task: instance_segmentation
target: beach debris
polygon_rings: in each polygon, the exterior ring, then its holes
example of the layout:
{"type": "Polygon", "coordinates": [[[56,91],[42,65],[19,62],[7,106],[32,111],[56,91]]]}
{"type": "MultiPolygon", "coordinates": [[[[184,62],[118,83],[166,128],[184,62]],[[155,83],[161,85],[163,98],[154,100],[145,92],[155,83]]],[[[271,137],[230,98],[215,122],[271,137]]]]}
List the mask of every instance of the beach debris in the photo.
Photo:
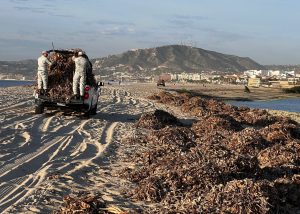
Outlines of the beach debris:
{"type": "Polygon", "coordinates": [[[231,137],[229,139],[228,137],[220,142],[224,145],[229,149],[237,152],[240,154],[249,154],[253,156],[257,155],[262,149],[266,148],[269,144],[269,143],[265,141],[261,134],[257,130],[253,128],[247,127],[241,131],[233,133],[231,137]]]}
{"type": "Polygon", "coordinates": [[[109,213],[105,211],[99,212],[101,209],[106,208],[106,204],[100,197],[93,195],[88,194],[88,195],[83,196],[79,197],[73,197],[69,195],[64,197],[63,199],[64,203],[64,207],[60,208],[60,210],[59,211],[55,211],[54,214],[60,214],[79,213],[85,214],[104,213],[109,213]]]}
{"type": "Polygon", "coordinates": [[[260,130],[260,132],[264,138],[266,140],[272,143],[282,143],[286,142],[291,139],[296,138],[294,139],[299,139],[300,137],[300,136],[299,125],[298,127],[295,123],[287,122],[283,122],[285,121],[281,122],[277,122],[264,128],[260,130]]]}
{"type": "Polygon", "coordinates": [[[300,213],[300,155],[299,124],[284,117],[277,117],[270,115],[267,111],[245,107],[237,107],[211,99],[187,95],[173,94],[165,91],[149,97],[167,105],[178,106],[184,113],[197,118],[191,127],[179,126],[175,123],[157,126],[153,131],[152,125],[146,126],[137,126],[137,129],[149,127],[150,132],[133,139],[130,144],[136,148],[130,158],[135,164],[130,168],[125,168],[120,175],[135,183],[136,187],[126,191],[129,196],[135,199],[154,203],[154,208],[144,211],[148,213],[300,213]]]}
{"type": "Polygon", "coordinates": [[[148,113],[143,114],[140,118],[136,124],[136,127],[151,129],[159,129],[164,127],[168,125],[179,125],[181,124],[178,119],[171,114],[165,111],[161,110],[155,110],[154,112],[148,113]]]}
{"type": "Polygon", "coordinates": [[[200,213],[261,213],[265,214],[269,212],[271,208],[269,204],[268,197],[271,194],[268,194],[268,182],[260,181],[261,182],[256,182],[250,179],[245,179],[243,180],[235,180],[227,182],[225,185],[221,184],[213,187],[207,194],[204,194],[201,200],[197,201],[196,206],[191,204],[189,209],[196,210],[200,213]]]}
{"type": "Polygon", "coordinates": [[[109,212],[107,213],[116,214],[129,214],[129,212],[124,211],[118,207],[114,206],[110,206],[107,208],[102,208],[99,210],[103,210],[109,212]]]}
{"type": "Polygon", "coordinates": [[[64,203],[64,206],[59,210],[54,212],[54,214],[76,214],[74,213],[83,214],[129,214],[129,212],[125,211],[118,207],[113,205],[107,205],[103,199],[101,197],[89,194],[79,197],[73,197],[69,195],[64,197],[63,199],[64,203]]]}
{"type": "Polygon", "coordinates": [[[155,100],[156,100],[164,104],[173,104],[177,106],[179,106],[183,104],[184,102],[188,101],[191,96],[189,93],[182,93],[177,96],[175,96],[172,94],[168,92],[164,91],[161,92],[150,96],[149,95],[148,99],[155,100]]]}
{"type": "Polygon", "coordinates": [[[284,167],[284,166],[292,168],[296,168],[300,171],[300,142],[298,141],[291,141],[285,144],[278,143],[261,151],[258,155],[257,157],[258,157],[259,164],[261,168],[270,167],[284,167]]]}
{"type": "Polygon", "coordinates": [[[289,213],[287,214],[299,213],[300,190],[300,175],[299,173],[288,177],[284,177],[278,178],[274,181],[274,187],[276,191],[277,198],[276,199],[277,204],[275,206],[273,210],[278,212],[276,213],[289,213]]]}

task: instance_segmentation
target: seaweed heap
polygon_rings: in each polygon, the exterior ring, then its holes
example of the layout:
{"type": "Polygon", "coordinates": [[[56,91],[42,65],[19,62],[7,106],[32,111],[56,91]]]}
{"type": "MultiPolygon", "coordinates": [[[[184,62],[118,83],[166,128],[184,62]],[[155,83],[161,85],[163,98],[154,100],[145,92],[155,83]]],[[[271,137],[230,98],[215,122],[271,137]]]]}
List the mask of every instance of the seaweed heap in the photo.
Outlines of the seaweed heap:
{"type": "Polygon", "coordinates": [[[151,113],[143,114],[141,117],[141,118],[136,125],[137,127],[141,128],[156,129],[160,129],[166,126],[166,125],[170,125],[174,124],[179,125],[180,123],[177,118],[167,112],[166,112],[162,110],[155,110],[155,112],[151,113]]]}
{"type": "Polygon", "coordinates": [[[68,195],[63,198],[65,206],[63,207],[58,211],[54,212],[54,214],[59,214],[78,213],[92,214],[97,213],[104,213],[102,214],[109,213],[105,211],[99,212],[99,210],[106,208],[106,205],[104,201],[95,196],[89,195],[84,196],[77,198],[72,197],[68,195]]]}
{"type": "Polygon", "coordinates": [[[189,115],[198,117],[191,127],[178,126],[178,119],[173,119],[163,125],[156,126],[152,125],[142,126],[140,124],[153,124],[159,121],[164,121],[164,117],[158,114],[150,113],[143,115],[137,123],[137,127],[148,128],[148,132],[137,139],[136,138],[128,139],[130,143],[137,145],[135,152],[129,159],[133,160],[136,164],[134,168],[127,168],[122,171],[122,175],[136,184],[136,188],[126,191],[130,197],[139,200],[155,203],[155,208],[144,212],[153,213],[300,213],[300,136],[299,125],[295,122],[283,117],[274,117],[263,110],[251,109],[244,107],[236,107],[214,100],[178,94],[174,95],[170,93],[164,92],[150,97],[159,102],[175,106],[181,106],[182,111],[189,115]]]}
{"type": "Polygon", "coordinates": [[[73,197],[69,195],[65,196],[63,200],[65,205],[58,210],[53,212],[55,214],[86,214],[130,214],[126,211],[124,211],[118,207],[114,206],[108,206],[102,198],[98,195],[94,195],[83,193],[81,193],[81,196],[77,197],[73,197]]]}
{"type": "MultiPolygon", "coordinates": [[[[52,99],[56,100],[65,101],[69,99],[73,94],[72,88],[73,76],[75,69],[75,64],[72,60],[72,58],[77,51],[83,51],[80,49],[76,49],[72,50],[59,50],[55,51],[50,54],[50,61],[54,63],[50,68],[48,75],[48,84],[49,94],[52,99]]],[[[91,69],[87,71],[87,75],[86,82],[87,85],[96,86],[96,81],[91,69]]],[[[83,56],[88,59],[86,55],[83,56]]]]}

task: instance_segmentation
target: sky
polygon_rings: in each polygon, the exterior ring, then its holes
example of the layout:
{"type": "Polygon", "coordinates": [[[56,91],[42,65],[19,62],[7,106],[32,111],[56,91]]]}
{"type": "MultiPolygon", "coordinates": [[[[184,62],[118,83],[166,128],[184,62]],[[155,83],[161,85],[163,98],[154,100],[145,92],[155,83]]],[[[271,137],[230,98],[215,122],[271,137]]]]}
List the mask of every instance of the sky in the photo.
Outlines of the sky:
{"type": "Polygon", "coordinates": [[[42,50],[52,49],[52,41],[56,49],[75,48],[81,48],[85,50],[90,58],[103,57],[124,52],[130,49],[156,47],[166,45],[181,44],[190,45],[208,50],[245,57],[249,57],[261,64],[300,64],[300,0],[153,0],[149,1],[143,0],[1,0],[0,13],[0,61],[9,60],[33,59],[39,57],[42,50]]]}

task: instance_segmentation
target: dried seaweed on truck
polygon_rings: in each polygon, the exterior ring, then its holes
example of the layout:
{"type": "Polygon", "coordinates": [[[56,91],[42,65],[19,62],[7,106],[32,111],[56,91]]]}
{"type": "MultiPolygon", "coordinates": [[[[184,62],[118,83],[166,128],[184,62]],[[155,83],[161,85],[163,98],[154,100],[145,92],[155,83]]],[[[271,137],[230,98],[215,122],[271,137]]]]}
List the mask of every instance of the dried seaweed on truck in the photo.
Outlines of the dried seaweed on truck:
{"type": "MultiPolygon", "coordinates": [[[[56,50],[50,51],[50,59],[53,63],[49,70],[48,75],[48,84],[49,94],[51,99],[63,101],[69,100],[73,93],[72,88],[73,77],[75,70],[75,65],[72,59],[75,53],[83,50],[79,49],[71,49],[69,50],[56,50]]],[[[87,85],[94,86],[97,84],[93,73],[92,72],[92,67],[90,67],[90,70],[87,70],[86,83],[87,85]]],[[[85,54],[84,57],[88,58],[85,54]]]]}

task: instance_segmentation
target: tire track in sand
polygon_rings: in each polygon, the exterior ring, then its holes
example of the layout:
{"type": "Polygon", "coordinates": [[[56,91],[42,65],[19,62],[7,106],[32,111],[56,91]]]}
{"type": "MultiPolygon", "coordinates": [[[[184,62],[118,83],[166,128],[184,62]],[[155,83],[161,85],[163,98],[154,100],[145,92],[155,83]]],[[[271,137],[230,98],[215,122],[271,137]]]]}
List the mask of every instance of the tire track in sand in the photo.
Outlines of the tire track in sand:
{"type": "Polygon", "coordinates": [[[96,160],[101,157],[101,156],[106,149],[108,147],[109,147],[112,141],[113,137],[114,130],[118,123],[119,122],[113,122],[115,123],[111,123],[107,124],[102,133],[102,138],[101,136],[100,142],[95,142],[95,144],[97,147],[97,151],[96,155],[92,158],[87,160],[84,160],[80,161],[79,165],[77,165],[74,169],[69,171],[67,174],[73,176],[74,176],[74,173],[79,172],[77,171],[84,169],[82,168],[90,167],[90,165],[94,165],[96,160]]]}
{"type": "MultiPolygon", "coordinates": [[[[79,126],[75,127],[65,127],[55,132],[56,137],[52,138],[52,140],[49,140],[51,137],[47,137],[43,144],[36,145],[37,149],[31,153],[29,153],[15,160],[11,164],[7,164],[0,169],[0,197],[0,210],[9,208],[10,206],[19,201],[27,195],[31,193],[34,188],[42,182],[47,174],[47,170],[51,165],[51,161],[57,157],[62,150],[67,147],[74,133],[82,128],[88,121],[82,121],[79,126]]],[[[50,124],[53,118],[52,117],[45,120],[45,123],[41,125],[36,126],[41,127],[41,131],[43,132],[47,131],[50,124]]]]}
{"type": "MultiPolygon", "coordinates": [[[[36,118],[32,120],[24,117],[21,112],[8,123],[9,128],[13,130],[17,128],[27,132],[29,136],[30,145],[27,152],[23,149],[24,154],[8,163],[3,165],[0,169],[0,213],[3,211],[11,213],[23,213],[29,211],[33,207],[44,210],[40,212],[48,213],[44,199],[49,196],[57,201],[61,201],[61,196],[71,191],[73,187],[87,188],[85,176],[98,170],[104,158],[110,157],[110,150],[113,146],[120,138],[119,134],[125,132],[118,130],[125,127],[129,120],[131,122],[140,114],[153,108],[152,102],[133,97],[128,91],[112,88],[105,88],[99,100],[98,115],[86,120],[81,120],[75,117],[54,114],[37,116],[28,115],[36,118]],[[66,179],[56,182],[46,178],[50,175],[54,174],[62,175],[66,179]],[[61,191],[57,194],[52,192],[53,189],[61,191]],[[31,120],[34,124],[30,124],[31,120]]],[[[17,104],[15,108],[19,108],[17,104]]]]}

